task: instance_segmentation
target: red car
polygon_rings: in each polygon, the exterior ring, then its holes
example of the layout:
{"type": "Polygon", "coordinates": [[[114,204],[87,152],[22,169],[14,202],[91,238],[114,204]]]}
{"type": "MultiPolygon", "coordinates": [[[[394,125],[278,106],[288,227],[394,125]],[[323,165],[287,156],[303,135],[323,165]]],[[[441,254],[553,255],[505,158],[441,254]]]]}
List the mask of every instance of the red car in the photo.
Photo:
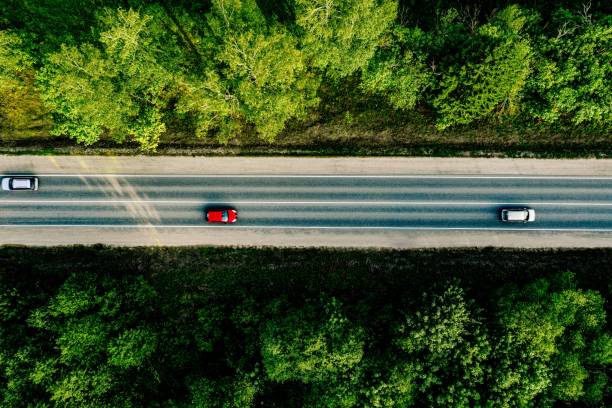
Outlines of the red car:
{"type": "Polygon", "coordinates": [[[206,211],[205,216],[207,222],[212,223],[235,223],[237,220],[237,211],[232,209],[211,209],[206,211]]]}

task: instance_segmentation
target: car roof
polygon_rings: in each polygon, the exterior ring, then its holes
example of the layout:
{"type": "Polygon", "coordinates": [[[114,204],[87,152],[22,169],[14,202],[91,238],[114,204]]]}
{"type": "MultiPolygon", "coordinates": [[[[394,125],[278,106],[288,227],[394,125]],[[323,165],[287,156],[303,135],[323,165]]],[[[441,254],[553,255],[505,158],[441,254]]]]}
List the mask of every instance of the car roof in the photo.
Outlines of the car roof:
{"type": "Polygon", "coordinates": [[[209,209],[208,212],[209,219],[217,221],[222,220],[226,220],[227,218],[227,210],[223,209],[209,209]]]}
{"type": "Polygon", "coordinates": [[[509,220],[525,220],[528,214],[527,210],[523,209],[508,209],[510,210],[506,210],[507,218],[509,220]]]}
{"type": "Polygon", "coordinates": [[[12,184],[13,188],[30,188],[32,184],[32,180],[29,178],[15,178],[12,180],[12,184]]]}

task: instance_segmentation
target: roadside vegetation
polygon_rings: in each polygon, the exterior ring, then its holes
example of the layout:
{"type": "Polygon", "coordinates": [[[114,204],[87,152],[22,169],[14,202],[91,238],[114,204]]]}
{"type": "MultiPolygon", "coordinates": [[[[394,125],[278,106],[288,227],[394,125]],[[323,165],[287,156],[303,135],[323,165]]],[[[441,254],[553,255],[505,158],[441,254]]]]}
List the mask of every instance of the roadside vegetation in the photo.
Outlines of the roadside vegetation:
{"type": "Polygon", "coordinates": [[[289,407],[406,407],[410,406],[471,407],[551,406],[556,403],[598,407],[610,398],[609,372],[612,361],[612,339],[606,317],[609,311],[611,250],[446,250],[390,251],[201,248],[121,249],[97,246],[40,249],[16,247],[0,248],[0,398],[3,407],[289,407]]]}
{"type": "Polygon", "coordinates": [[[360,154],[440,154],[455,150],[516,151],[525,150],[608,154],[612,124],[612,15],[606,1],[494,1],[490,2],[386,0],[260,0],[144,1],[4,0],[0,5],[0,140],[6,146],[24,140],[33,145],[51,135],[65,136],[83,145],[126,144],[150,152],[161,146],[234,146],[255,145],[281,150],[360,154]]]}

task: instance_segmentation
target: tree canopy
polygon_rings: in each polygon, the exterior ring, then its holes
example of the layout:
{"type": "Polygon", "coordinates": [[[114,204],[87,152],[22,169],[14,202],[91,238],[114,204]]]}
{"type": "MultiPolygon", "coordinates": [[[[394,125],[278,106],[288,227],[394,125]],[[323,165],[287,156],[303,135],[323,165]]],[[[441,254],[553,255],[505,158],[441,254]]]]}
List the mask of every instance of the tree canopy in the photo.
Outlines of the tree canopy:
{"type": "Polygon", "coordinates": [[[302,51],[297,46],[297,41],[285,27],[276,22],[268,22],[254,0],[213,0],[211,12],[206,16],[207,29],[198,40],[201,55],[205,58],[204,69],[198,69],[199,73],[187,77],[183,83],[178,109],[179,113],[188,113],[196,116],[196,134],[204,135],[211,129],[217,129],[223,139],[229,139],[246,124],[253,125],[263,139],[272,141],[290,118],[302,118],[308,109],[317,103],[316,95],[317,79],[307,68],[302,51]]]}
{"type": "Polygon", "coordinates": [[[253,136],[271,144],[287,129],[327,119],[327,110],[360,110],[366,102],[379,120],[390,115],[428,123],[434,132],[502,123],[535,129],[594,130],[602,133],[610,129],[612,82],[612,16],[599,2],[554,1],[545,3],[503,2],[499,4],[443,2],[424,8],[418,2],[391,0],[289,0],[278,2],[250,0],[175,1],[101,0],[83,2],[52,0],[37,3],[9,0],[0,4],[0,128],[14,131],[32,126],[43,117],[52,122],[52,134],[66,136],[88,145],[101,141],[128,142],[153,151],[164,137],[175,132],[223,143],[253,136]]]}
{"type": "MultiPolygon", "coordinates": [[[[239,407],[274,406],[337,407],[481,406],[494,407],[550,406],[555,403],[574,403],[598,407],[609,395],[608,373],[612,358],[612,338],[606,322],[606,301],[600,292],[580,287],[573,273],[550,274],[533,279],[511,276],[510,282],[482,286],[480,275],[470,283],[437,278],[432,286],[413,278],[423,271],[410,268],[410,285],[402,286],[391,262],[373,285],[370,276],[379,267],[366,262],[363,277],[347,269],[332,278],[327,290],[321,291],[321,277],[309,282],[294,266],[302,263],[285,254],[291,269],[281,268],[278,276],[270,272],[280,265],[267,254],[225,255],[215,251],[197,257],[199,263],[188,265],[186,249],[175,256],[146,250],[132,254],[115,254],[109,249],[87,250],[77,268],[66,270],[66,262],[54,254],[55,260],[6,256],[0,276],[0,397],[3,407],[41,406],[56,407],[239,407]],[[258,266],[240,264],[255,256],[258,266]],[[151,259],[165,262],[162,269],[149,263],[151,259]]],[[[323,268],[325,273],[336,274],[338,259],[323,268]]],[[[350,257],[341,264],[354,265],[363,261],[350,257]]]]}

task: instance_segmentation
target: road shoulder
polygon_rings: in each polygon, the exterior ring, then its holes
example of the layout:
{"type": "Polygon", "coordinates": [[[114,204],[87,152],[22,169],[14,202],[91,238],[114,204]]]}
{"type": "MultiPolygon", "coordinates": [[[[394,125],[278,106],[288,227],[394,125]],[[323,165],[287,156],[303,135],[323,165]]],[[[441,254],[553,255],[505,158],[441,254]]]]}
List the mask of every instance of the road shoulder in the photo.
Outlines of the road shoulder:
{"type": "Polygon", "coordinates": [[[266,246],[283,247],[311,247],[398,248],[402,249],[458,247],[561,248],[612,247],[612,233],[584,232],[526,232],[448,231],[379,231],[339,230],[332,233],[317,230],[233,229],[195,229],[173,228],[106,228],[102,231],[92,228],[73,228],[45,227],[44,231],[34,228],[18,228],[4,227],[0,239],[2,245],[11,244],[36,246],[83,245],[104,244],[118,246],[247,246],[262,247],[266,246]],[[36,237],[33,242],[33,232],[36,237]]]}
{"type": "Polygon", "coordinates": [[[125,174],[237,174],[248,175],[273,174],[296,175],[482,175],[545,176],[612,176],[612,159],[523,159],[489,158],[430,158],[408,157],[364,158],[326,158],[250,157],[209,157],[141,156],[119,157],[83,156],[6,156],[0,156],[0,173],[57,174],[104,174],[108,173],[125,174]]]}

